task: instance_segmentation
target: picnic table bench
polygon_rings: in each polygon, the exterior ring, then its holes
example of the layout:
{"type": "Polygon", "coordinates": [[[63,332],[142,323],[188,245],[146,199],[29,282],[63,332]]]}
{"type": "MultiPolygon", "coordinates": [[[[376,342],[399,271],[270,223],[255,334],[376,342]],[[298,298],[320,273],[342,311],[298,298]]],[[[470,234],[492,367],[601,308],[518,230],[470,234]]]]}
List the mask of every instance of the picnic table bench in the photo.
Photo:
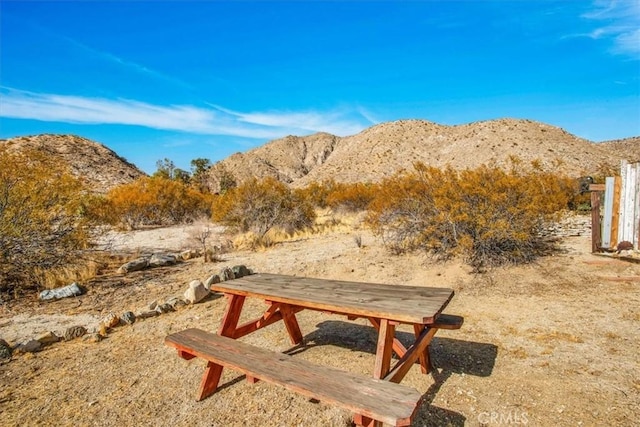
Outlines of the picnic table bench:
{"type": "Polygon", "coordinates": [[[165,343],[177,349],[179,356],[187,360],[198,357],[208,361],[198,394],[198,401],[206,398],[217,390],[223,367],[229,367],[244,373],[249,381],[264,380],[316,399],[341,406],[354,413],[354,422],[361,426],[377,426],[384,422],[396,426],[409,426],[421,399],[421,394],[413,388],[399,384],[414,363],[419,362],[423,373],[431,371],[429,344],[438,329],[457,329],[462,326],[463,317],[441,313],[453,296],[452,289],[376,284],[327,280],[268,274],[258,274],[212,285],[210,290],[224,293],[228,298],[228,304],[217,334],[195,329],[189,329],[166,336],[165,343]],[[331,367],[319,366],[292,356],[255,347],[236,339],[282,320],[293,344],[302,343],[302,335],[295,314],[305,309],[345,315],[349,318],[366,318],[378,331],[375,366],[372,378],[345,372],[331,367]],[[256,297],[267,301],[267,308],[261,317],[238,325],[246,297],[256,297]],[[395,327],[400,324],[413,324],[415,342],[407,348],[395,336],[395,327]],[[392,368],[391,354],[395,352],[399,359],[392,368]]]}

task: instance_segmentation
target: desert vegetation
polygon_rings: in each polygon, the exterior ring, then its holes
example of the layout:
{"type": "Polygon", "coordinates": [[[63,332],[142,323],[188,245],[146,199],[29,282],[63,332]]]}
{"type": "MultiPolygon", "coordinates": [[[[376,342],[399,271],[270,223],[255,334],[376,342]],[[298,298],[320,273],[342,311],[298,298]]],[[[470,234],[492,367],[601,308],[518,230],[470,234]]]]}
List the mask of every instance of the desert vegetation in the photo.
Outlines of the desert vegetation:
{"type": "MultiPolygon", "coordinates": [[[[477,272],[495,266],[529,262],[548,251],[552,244],[540,236],[540,230],[561,211],[584,202],[576,192],[576,181],[544,170],[535,162],[528,168],[514,160],[511,169],[483,166],[473,169],[458,170],[430,167],[418,162],[411,171],[400,172],[378,183],[340,183],[333,180],[312,183],[304,188],[294,189],[271,177],[247,180],[238,185],[232,174],[219,165],[221,175],[225,177],[217,194],[210,194],[206,182],[206,170],[212,167],[208,159],[193,159],[191,172],[180,170],[168,158],[157,162],[158,169],[154,174],[114,188],[103,195],[87,192],[80,181],[39,153],[13,154],[1,151],[0,216],[3,281],[13,284],[31,282],[40,287],[57,281],[43,278],[43,272],[51,272],[76,260],[80,251],[90,248],[97,230],[104,230],[104,226],[132,230],[144,227],[173,225],[208,218],[242,235],[251,246],[269,246],[299,231],[316,232],[321,228],[314,226],[318,212],[322,209],[335,213],[361,213],[366,219],[362,225],[368,226],[393,254],[424,250],[443,260],[461,255],[477,272]]],[[[198,241],[204,253],[208,253],[205,238],[198,241]]],[[[2,289],[10,289],[5,282],[2,289]]]]}
{"type": "Polygon", "coordinates": [[[63,269],[78,262],[79,253],[90,245],[95,229],[94,224],[86,214],[87,199],[83,195],[83,184],[58,163],[39,152],[10,153],[0,145],[0,290],[16,294],[22,289],[35,287],[36,283],[41,282],[48,273],[57,269],[63,269]]]}

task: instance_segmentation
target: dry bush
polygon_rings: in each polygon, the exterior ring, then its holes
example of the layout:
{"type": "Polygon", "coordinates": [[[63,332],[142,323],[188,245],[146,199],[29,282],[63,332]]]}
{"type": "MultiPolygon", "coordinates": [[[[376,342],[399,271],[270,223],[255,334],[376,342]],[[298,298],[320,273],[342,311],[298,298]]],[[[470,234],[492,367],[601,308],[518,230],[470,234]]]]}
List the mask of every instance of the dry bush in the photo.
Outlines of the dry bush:
{"type": "Polygon", "coordinates": [[[130,229],[134,229],[148,225],[170,225],[192,221],[203,216],[208,216],[212,196],[202,193],[196,189],[180,181],[159,177],[143,177],[131,183],[114,188],[108,193],[102,206],[98,203],[93,207],[98,213],[108,223],[130,229]]]}
{"type": "Polygon", "coordinates": [[[378,185],[369,183],[354,183],[350,184],[340,183],[333,186],[327,196],[326,201],[327,205],[333,209],[350,212],[355,212],[367,210],[371,202],[375,197],[378,190],[378,185]]]}
{"type": "Polygon", "coordinates": [[[530,262],[548,249],[548,243],[538,235],[546,221],[566,207],[572,192],[571,180],[538,170],[520,171],[514,168],[510,171],[484,166],[472,170],[456,171],[450,168],[442,170],[416,163],[414,172],[400,174],[383,182],[376,198],[371,204],[368,222],[389,248],[396,253],[418,249],[425,249],[442,257],[460,254],[477,270],[502,264],[530,262]]]}
{"type": "Polygon", "coordinates": [[[92,232],[93,228],[84,212],[85,202],[82,183],[68,172],[66,167],[35,151],[26,152],[21,154],[10,153],[4,148],[0,146],[0,291],[9,291],[17,295],[22,291],[37,288],[43,273],[63,267],[77,258],[79,253],[90,246],[93,237],[92,232]]]}
{"type": "Polygon", "coordinates": [[[315,218],[315,212],[311,204],[292,191],[284,184],[272,178],[267,178],[261,181],[254,178],[247,181],[238,187],[230,189],[223,194],[216,196],[212,208],[212,216],[213,220],[235,228],[242,233],[251,232],[255,234],[258,240],[263,239],[272,228],[280,228],[289,233],[312,226],[315,218]]]}
{"type": "Polygon", "coordinates": [[[374,199],[377,188],[377,184],[363,183],[338,183],[333,180],[325,180],[320,183],[314,182],[302,189],[295,190],[296,194],[303,199],[307,201],[317,208],[323,209],[329,207],[334,211],[349,212],[356,212],[366,210],[370,202],[374,199]]]}
{"type": "Polygon", "coordinates": [[[327,200],[329,196],[339,185],[333,179],[320,182],[312,182],[305,188],[293,190],[299,198],[300,197],[310,203],[316,208],[325,209],[328,205],[327,200]]]}

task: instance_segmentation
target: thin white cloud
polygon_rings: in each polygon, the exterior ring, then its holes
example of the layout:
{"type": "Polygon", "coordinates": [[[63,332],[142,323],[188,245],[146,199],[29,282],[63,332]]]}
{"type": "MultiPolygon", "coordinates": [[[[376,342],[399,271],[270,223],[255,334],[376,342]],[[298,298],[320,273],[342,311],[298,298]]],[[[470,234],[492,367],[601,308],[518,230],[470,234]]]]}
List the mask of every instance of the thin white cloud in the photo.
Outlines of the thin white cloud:
{"type": "Polygon", "coordinates": [[[246,138],[263,139],[277,138],[290,134],[305,134],[322,131],[344,136],[359,132],[366,127],[360,115],[350,116],[348,111],[308,112],[277,112],[279,111],[245,113],[233,111],[222,107],[204,108],[188,105],[177,105],[161,106],[128,99],[111,99],[37,93],[4,87],[1,92],[0,105],[0,117],[81,124],[110,124],[133,125],[157,129],[209,135],[228,135],[246,138]]]}
{"type": "Polygon", "coordinates": [[[362,122],[355,122],[348,117],[348,112],[339,110],[324,112],[317,112],[311,111],[303,112],[281,111],[257,112],[244,113],[235,111],[216,105],[210,104],[213,107],[235,118],[240,122],[255,125],[295,130],[299,133],[307,131],[321,131],[343,136],[357,133],[363,129],[362,122]]]}
{"type": "Polygon", "coordinates": [[[612,52],[618,54],[625,54],[640,58],[640,2],[636,0],[624,0],[618,1],[614,0],[604,1],[600,0],[593,3],[593,8],[581,16],[584,18],[598,24],[591,32],[585,35],[594,39],[600,39],[607,38],[612,40],[612,52]]]}
{"type": "Polygon", "coordinates": [[[41,33],[46,37],[58,39],[70,46],[83,52],[90,57],[103,61],[116,64],[125,69],[176,85],[188,89],[192,89],[191,85],[179,79],[149,68],[133,61],[125,59],[112,53],[94,48],[66,35],[53,31],[45,26],[35,22],[27,22],[25,23],[41,33]]]}

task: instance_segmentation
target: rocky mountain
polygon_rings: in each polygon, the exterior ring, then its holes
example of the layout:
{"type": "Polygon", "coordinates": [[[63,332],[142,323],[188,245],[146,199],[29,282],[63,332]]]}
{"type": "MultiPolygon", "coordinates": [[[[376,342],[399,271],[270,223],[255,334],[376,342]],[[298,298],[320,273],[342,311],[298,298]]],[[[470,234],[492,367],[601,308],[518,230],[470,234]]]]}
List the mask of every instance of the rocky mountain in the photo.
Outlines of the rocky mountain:
{"type": "Polygon", "coordinates": [[[598,144],[607,150],[617,154],[626,160],[633,163],[640,162],[640,136],[623,139],[602,142],[598,144]]]}
{"type": "Polygon", "coordinates": [[[447,126],[421,120],[403,120],[379,124],[352,136],[342,138],[324,133],[303,137],[291,136],[270,142],[251,151],[236,154],[220,162],[210,171],[213,184],[219,182],[219,169],[229,171],[239,183],[251,176],[263,177],[271,176],[298,187],[332,178],[340,182],[376,182],[401,170],[411,169],[413,164],[419,161],[428,165],[439,167],[451,166],[457,169],[474,168],[482,164],[510,165],[510,159],[516,157],[526,164],[536,161],[545,169],[558,170],[573,176],[597,173],[605,164],[617,168],[622,159],[640,159],[640,145],[637,138],[601,143],[595,143],[575,136],[560,128],[531,120],[501,119],[454,126],[447,126]]]}
{"type": "Polygon", "coordinates": [[[70,171],[87,183],[92,190],[102,194],[115,186],[130,182],[137,178],[146,175],[141,170],[103,145],[85,138],[73,135],[64,135],[42,134],[43,135],[27,136],[0,140],[0,144],[7,146],[9,151],[19,151],[27,149],[33,149],[54,157],[69,165],[70,171]]]}

